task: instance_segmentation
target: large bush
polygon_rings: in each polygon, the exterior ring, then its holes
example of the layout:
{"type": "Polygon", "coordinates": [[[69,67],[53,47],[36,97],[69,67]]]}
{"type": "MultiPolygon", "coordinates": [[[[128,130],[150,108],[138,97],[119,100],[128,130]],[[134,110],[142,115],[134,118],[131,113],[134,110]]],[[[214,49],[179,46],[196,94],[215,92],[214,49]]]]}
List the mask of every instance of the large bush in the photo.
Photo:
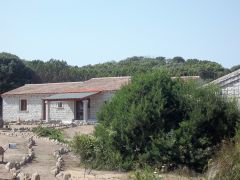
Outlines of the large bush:
{"type": "Polygon", "coordinates": [[[98,115],[98,119],[99,125],[96,126],[94,135],[103,148],[98,153],[98,157],[92,158],[96,165],[101,165],[101,167],[109,167],[113,168],[120,167],[126,169],[131,169],[137,166],[143,166],[146,164],[153,166],[160,166],[164,164],[174,166],[186,166],[197,171],[202,171],[213,153],[216,146],[225,138],[233,137],[235,132],[235,126],[239,119],[239,114],[237,108],[233,102],[225,101],[218,93],[218,89],[207,86],[203,87],[193,82],[188,82],[178,79],[171,79],[165,72],[154,72],[132,78],[132,82],[125,86],[115,94],[111,101],[106,104],[98,115]]]}

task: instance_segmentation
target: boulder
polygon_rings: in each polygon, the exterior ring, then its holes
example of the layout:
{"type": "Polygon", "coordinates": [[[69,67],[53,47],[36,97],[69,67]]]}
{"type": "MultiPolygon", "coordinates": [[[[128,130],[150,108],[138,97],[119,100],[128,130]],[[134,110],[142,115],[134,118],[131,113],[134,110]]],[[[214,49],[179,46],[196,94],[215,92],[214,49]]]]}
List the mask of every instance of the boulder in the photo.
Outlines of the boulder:
{"type": "Polygon", "coordinates": [[[11,169],[10,168],[10,173],[14,174],[14,173],[18,172],[17,171],[15,167],[11,169]]]}
{"type": "Polygon", "coordinates": [[[15,167],[17,170],[20,169],[20,163],[16,162],[15,165],[15,167]]]}
{"type": "Polygon", "coordinates": [[[63,164],[63,163],[59,161],[56,163],[56,167],[59,169],[61,169],[61,168],[63,164]]]}
{"type": "Polygon", "coordinates": [[[11,162],[8,162],[5,166],[5,167],[8,171],[13,168],[15,167],[15,163],[11,162]]]}
{"type": "Polygon", "coordinates": [[[28,148],[31,149],[32,147],[32,143],[30,143],[32,142],[28,143],[28,148]]]}
{"type": "Polygon", "coordinates": [[[26,155],[22,157],[22,162],[25,164],[27,161],[27,156],[26,155]]]}
{"type": "Polygon", "coordinates": [[[64,148],[60,148],[59,151],[60,154],[64,154],[65,150],[64,152],[64,148]]]}
{"type": "Polygon", "coordinates": [[[22,172],[20,172],[17,176],[18,180],[28,180],[29,179],[29,175],[22,172]]]}
{"type": "Polygon", "coordinates": [[[40,175],[37,173],[33,173],[35,174],[32,174],[31,180],[40,180],[40,175]]]}
{"type": "Polygon", "coordinates": [[[59,169],[57,168],[53,168],[55,169],[51,170],[51,175],[52,173],[55,177],[59,172],[59,169]]]}
{"type": "Polygon", "coordinates": [[[28,151],[28,153],[30,153],[34,151],[33,148],[29,148],[28,151]]]}
{"type": "Polygon", "coordinates": [[[20,167],[24,165],[26,163],[24,161],[20,161],[19,163],[20,167]]]}
{"type": "Polygon", "coordinates": [[[63,158],[62,157],[58,157],[60,158],[57,158],[58,163],[59,162],[63,162],[63,158]]]}
{"type": "Polygon", "coordinates": [[[63,176],[63,180],[71,180],[71,174],[69,173],[65,173],[63,176]]]}
{"type": "Polygon", "coordinates": [[[57,174],[56,177],[58,179],[62,179],[64,174],[65,173],[61,172],[57,174]]]}

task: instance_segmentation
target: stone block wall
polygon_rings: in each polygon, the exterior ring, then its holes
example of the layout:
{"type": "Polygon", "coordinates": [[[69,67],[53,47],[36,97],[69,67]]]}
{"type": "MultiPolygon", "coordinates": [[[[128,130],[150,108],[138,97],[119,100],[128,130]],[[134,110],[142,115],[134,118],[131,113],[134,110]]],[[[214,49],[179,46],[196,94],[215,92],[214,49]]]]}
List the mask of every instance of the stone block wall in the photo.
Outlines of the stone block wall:
{"type": "Polygon", "coordinates": [[[43,104],[42,99],[51,95],[47,94],[43,94],[41,95],[17,95],[7,96],[3,96],[3,121],[7,122],[8,121],[15,121],[22,120],[26,121],[35,120],[41,120],[42,118],[43,104]],[[20,100],[22,99],[26,99],[27,101],[27,110],[25,111],[20,111],[20,100]]]}
{"type": "Polygon", "coordinates": [[[231,99],[235,98],[238,102],[239,109],[240,107],[240,69],[217,79],[211,82],[212,83],[217,85],[221,88],[222,92],[222,95],[227,97],[231,99]]]}
{"type": "Polygon", "coordinates": [[[222,93],[223,95],[233,99],[233,98],[237,100],[238,101],[238,105],[240,109],[240,77],[239,75],[239,79],[238,81],[234,81],[221,87],[222,91],[222,93]]]}
{"type": "Polygon", "coordinates": [[[53,102],[49,102],[50,113],[49,116],[49,120],[56,120],[56,121],[60,120],[64,123],[71,123],[74,118],[74,109],[75,104],[74,101],[61,101],[59,102],[62,102],[62,107],[58,107],[58,103],[59,101],[51,101],[53,102]]]}
{"type": "MultiPolygon", "coordinates": [[[[38,121],[43,119],[43,99],[50,96],[52,94],[35,95],[37,94],[33,95],[20,95],[4,96],[3,99],[3,121],[7,122],[10,121],[19,121],[17,120],[26,121],[38,121]],[[25,111],[20,111],[20,100],[22,99],[26,99],[27,101],[27,110],[25,111]]],[[[49,120],[51,121],[52,120],[56,121],[60,120],[64,123],[71,123],[73,119],[74,121],[75,115],[75,101],[61,101],[63,106],[59,109],[58,104],[59,101],[50,101],[49,104],[49,120]]],[[[105,92],[103,93],[97,94],[91,97],[90,98],[90,103],[89,116],[88,114],[89,120],[91,120],[96,121],[96,117],[97,113],[100,109],[103,104],[112,97],[113,93],[114,92],[105,92]]]]}
{"type": "Polygon", "coordinates": [[[97,113],[100,109],[103,104],[111,98],[114,92],[102,92],[104,93],[97,94],[91,97],[90,98],[90,109],[89,118],[90,120],[94,120],[98,119],[96,117],[97,113]]]}

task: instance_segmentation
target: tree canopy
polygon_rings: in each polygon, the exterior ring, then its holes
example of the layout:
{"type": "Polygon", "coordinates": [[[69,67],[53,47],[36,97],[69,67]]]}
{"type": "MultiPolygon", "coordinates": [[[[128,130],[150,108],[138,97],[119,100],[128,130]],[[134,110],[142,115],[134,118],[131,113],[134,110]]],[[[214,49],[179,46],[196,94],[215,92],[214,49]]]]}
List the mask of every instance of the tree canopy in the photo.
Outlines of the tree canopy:
{"type": "Polygon", "coordinates": [[[175,57],[172,59],[166,59],[163,57],[159,57],[153,58],[138,56],[140,57],[134,56],[118,62],[114,61],[93,65],[88,65],[80,67],[76,66],[72,66],[68,65],[65,61],[52,59],[46,62],[39,60],[29,61],[25,61],[26,66],[32,69],[40,78],[42,82],[48,82],[71,81],[81,81],[96,77],[119,76],[132,76],[137,74],[144,73],[157,69],[163,69],[169,72],[170,75],[175,76],[200,76],[205,80],[209,81],[217,78],[230,72],[230,70],[221,66],[221,65],[215,62],[207,61],[206,60],[202,61],[197,59],[191,59],[185,60],[181,57],[175,57]]]}
{"type": "Polygon", "coordinates": [[[214,153],[215,149],[224,138],[234,137],[236,124],[239,122],[240,115],[235,103],[228,101],[218,95],[218,89],[213,87],[203,87],[192,82],[186,82],[179,79],[173,79],[164,72],[158,71],[134,77],[130,83],[117,92],[109,102],[104,105],[98,116],[98,124],[95,129],[94,137],[76,137],[74,147],[82,158],[86,163],[90,161],[95,167],[108,168],[116,168],[131,169],[137,166],[142,166],[146,165],[161,167],[162,165],[179,167],[186,166],[199,172],[202,172],[208,161],[214,153]]]}
{"type": "Polygon", "coordinates": [[[126,59],[118,61],[111,61],[99,64],[82,66],[82,67],[68,65],[66,61],[63,60],[51,59],[49,61],[35,60],[30,61],[21,59],[15,55],[7,53],[0,53],[1,72],[1,92],[17,87],[25,83],[42,83],[55,82],[78,81],[83,81],[95,77],[122,76],[133,76],[139,74],[143,74],[158,69],[163,69],[168,72],[171,76],[201,76],[201,78],[207,81],[213,80],[238,68],[238,66],[228,69],[215,62],[205,60],[191,59],[185,59],[179,56],[177,56],[171,59],[167,59],[161,56],[154,58],[150,57],[138,56],[130,57],[126,59]],[[13,69],[14,66],[14,73],[7,70],[13,69]]]}
{"type": "Polygon", "coordinates": [[[31,83],[35,81],[34,80],[35,76],[33,70],[29,68],[24,65],[23,61],[18,58],[17,56],[7,53],[1,53],[0,56],[0,93],[16,88],[27,83],[31,83]]]}

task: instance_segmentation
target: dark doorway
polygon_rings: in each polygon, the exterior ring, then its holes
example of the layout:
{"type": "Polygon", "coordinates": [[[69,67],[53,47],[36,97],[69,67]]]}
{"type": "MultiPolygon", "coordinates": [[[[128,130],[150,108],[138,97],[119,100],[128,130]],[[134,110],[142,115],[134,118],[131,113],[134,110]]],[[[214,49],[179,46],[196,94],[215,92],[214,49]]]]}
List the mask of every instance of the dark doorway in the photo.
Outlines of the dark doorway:
{"type": "Polygon", "coordinates": [[[43,120],[46,120],[46,104],[44,100],[43,103],[43,120]]]}
{"type": "Polygon", "coordinates": [[[81,101],[76,101],[76,119],[79,120],[83,120],[83,102],[81,101]]]}

